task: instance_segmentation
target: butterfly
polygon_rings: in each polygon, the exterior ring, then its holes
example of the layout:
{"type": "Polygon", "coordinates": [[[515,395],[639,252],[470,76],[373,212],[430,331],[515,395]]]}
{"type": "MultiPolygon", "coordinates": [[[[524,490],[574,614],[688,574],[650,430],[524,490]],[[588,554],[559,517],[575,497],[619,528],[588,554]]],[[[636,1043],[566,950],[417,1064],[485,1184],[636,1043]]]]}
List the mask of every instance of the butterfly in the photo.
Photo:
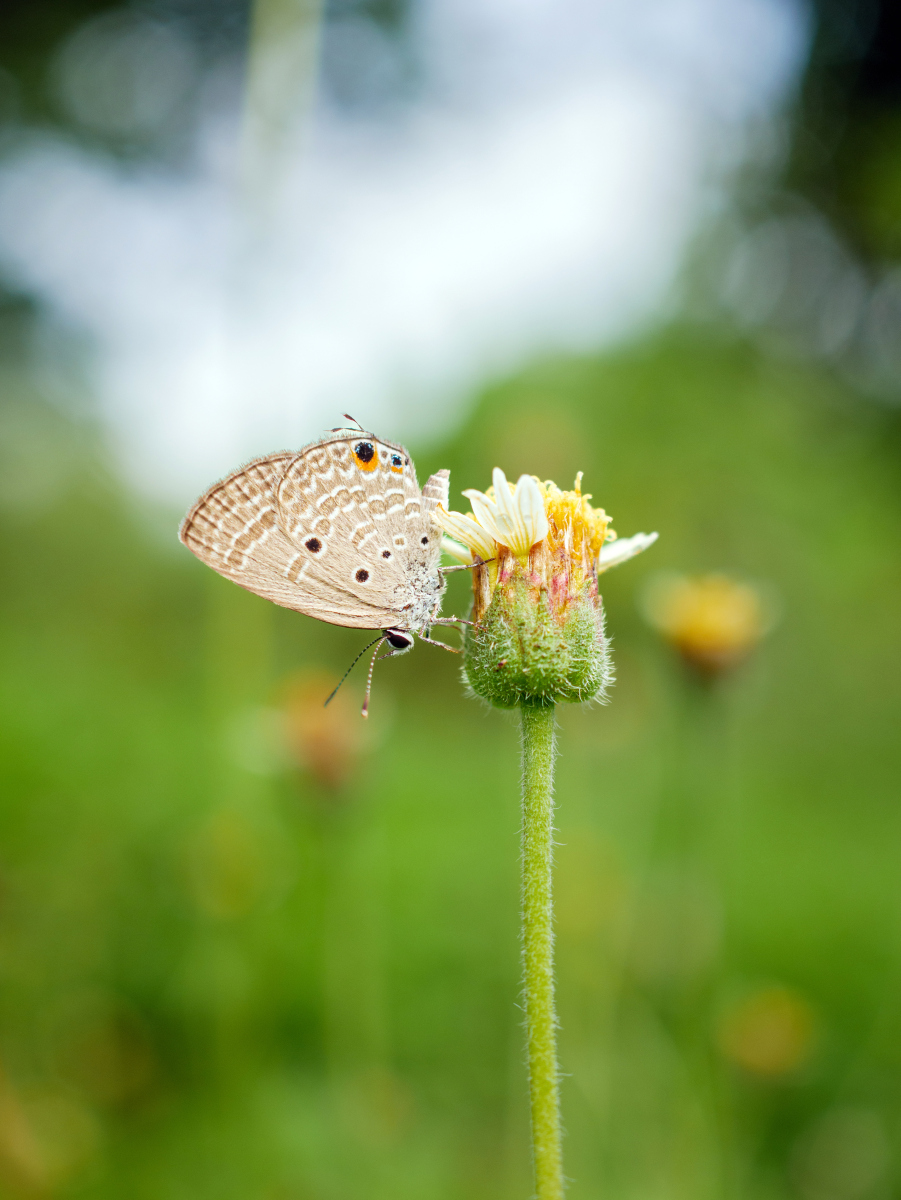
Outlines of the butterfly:
{"type": "Polygon", "coordinates": [[[334,625],[382,631],[358,656],[375,644],[363,712],[367,713],[372,671],[382,645],[388,643],[387,657],[411,649],[416,635],[428,641],[430,626],[458,622],[438,615],[449,568],[440,568],[441,532],[432,517],[438,505],[448,506],[449,470],[435,472],[420,491],[412,460],[404,447],[382,440],[363,430],[341,427],[299,450],[279,452],[256,459],[212,486],[191,508],[178,530],[181,542],[208,566],[246,589],[277,604],[334,625]]]}

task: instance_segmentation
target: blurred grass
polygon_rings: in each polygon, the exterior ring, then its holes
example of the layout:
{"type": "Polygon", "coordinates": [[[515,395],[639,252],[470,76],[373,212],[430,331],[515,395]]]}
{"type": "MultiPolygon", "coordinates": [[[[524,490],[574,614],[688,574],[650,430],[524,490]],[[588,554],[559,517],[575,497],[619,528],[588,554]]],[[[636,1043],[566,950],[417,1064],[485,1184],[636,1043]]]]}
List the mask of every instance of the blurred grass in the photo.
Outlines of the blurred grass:
{"type": "MultiPolygon", "coordinates": [[[[286,685],[312,671],[340,674],[364,639],[267,605],[206,571],[174,542],[178,514],[151,513],[122,488],[92,426],[47,407],[11,360],[3,377],[1,500],[4,549],[0,677],[0,1195],[212,1200],[484,1200],[530,1195],[517,996],[517,735],[514,721],[464,698],[453,658],[422,647],[376,674],[372,744],[357,746],[353,778],[335,787],[292,764],[276,738],[286,685]]],[[[454,441],[416,454],[420,477],[449,465],[453,491],[487,484],[493,465],[569,482],[577,470],[622,534],[659,528],[659,545],[603,580],[618,676],[610,707],[560,712],[558,927],[567,1165],[574,1197],[862,1200],[895,1194],[901,1114],[898,744],[901,665],[897,415],[865,406],[825,372],[766,359],[743,343],[680,329],[599,359],[546,361],[485,391],[454,441]],[[725,569],[776,588],[782,622],[751,664],[719,690],[698,690],[641,624],[635,599],[649,572],[725,569]]],[[[467,583],[456,577],[445,611],[464,611],[467,583]]]]}

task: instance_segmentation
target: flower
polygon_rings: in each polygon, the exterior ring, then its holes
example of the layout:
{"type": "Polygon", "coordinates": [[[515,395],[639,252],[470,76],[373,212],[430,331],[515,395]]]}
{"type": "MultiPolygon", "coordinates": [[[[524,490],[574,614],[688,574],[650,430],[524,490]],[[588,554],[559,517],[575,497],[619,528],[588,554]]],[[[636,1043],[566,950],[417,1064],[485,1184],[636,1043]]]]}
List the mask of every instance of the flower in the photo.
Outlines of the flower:
{"type": "Polygon", "coordinates": [[[444,551],[462,563],[470,564],[477,558],[498,564],[489,574],[489,593],[493,591],[504,560],[534,557],[533,549],[546,542],[552,555],[561,550],[571,559],[582,559],[584,568],[599,574],[637,555],[655,542],[659,534],[639,534],[620,540],[610,526],[610,519],[603,509],[595,509],[588,503],[592,496],[581,492],[581,471],[577,476],[572,491],[561,491],[553,481],[542,482],[530,475],[521,475],[514,488],[500,468],[493,470],[493,486],[485,493],[471,488],[461,493],[470,500],[473,512],[466,514],[439,508],[437,519],[447,535],[441,544],[444,551]]]}
{"type": "Polygon", "coordinates": [[[323,705],[323,697],[328,696],[339,680],[326,671],[308,670],[291,675],[282,686],[282,701],[281,708],[285,746],[289,759],[296,768],[317,783],[325,795],[339,796],[353,776],[367,747],[368,737],[356,716],[355,702],[343,690],[336,693],[327,706],[323,705]]]}
{"type": "Polygon", "coordinates": [[[591,496],[581,492],[581,472],[570,491],[563,491],[554,483],[523,474],[513,486],[499,467],[493,470],[493,486],[485,493],[472,488],[462,493],[470,500],[472,512],[467,514],[439,509],[435,518],[446,534],[444,549],[460,561],[474,564],[473,629],[466,639],[465,668],[472,690],[502,707],[586,700],[602,694],[610,676],[602,606],[597,585],[598,573],[631,557],[651,545],[658,535],[641,535],[619,541],[604,510],[590,505],[591,496]]]}
{"type": "Polygon", "coordinates": [[[773,1079],[792,1073],[807,1061],[812,1051],[816,1033],[814,1013],[806,999],[795,990],[784,986],[774,985],[757,990],[729,1009],[722,1017],[718,1032],[719,1046],[724,1055],[753,1075],[773,1079]]]}
{"type": "Polygon", "coordinates": [[[688,665],[708,678],[723,674],[745,659],[773,625],[773,616],[760,589],[722,573],[694,577],[672,574],[661,575],[653,580],[644,597],[643,608],[647,620],[679,653],[688,665]]]}

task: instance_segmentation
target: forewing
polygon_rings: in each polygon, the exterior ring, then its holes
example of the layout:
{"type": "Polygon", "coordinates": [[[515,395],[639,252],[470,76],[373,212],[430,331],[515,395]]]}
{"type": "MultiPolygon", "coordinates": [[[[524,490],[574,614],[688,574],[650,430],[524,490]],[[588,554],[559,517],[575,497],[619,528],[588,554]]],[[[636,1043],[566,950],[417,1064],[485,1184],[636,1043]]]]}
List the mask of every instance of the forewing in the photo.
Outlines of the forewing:
{"type": "Polygon", "coordinates": [[[356,439],[335,439],[304,450],[285,470],[277,494],[280,527],[294,545],[297,558],[293,573],[299,583],[327,591],[337,604],[346,603],[377,611],[383,624],[388,625],[396,613],[397,591],[405,582],[404,562],[407,546],[405,508],[412,502],[418,506],[419,492],[411,464],[403,449],[357,435],[356,439]],[[354,444],[372,445],[373,457],[364,463],[354,451],[354,444]],[[404,459],[401,468],[392,468],[391,457],[404,459]]]}
{"type": "Polygon", "coordinates": [[[297,579],[335,594],[335,601],[373,607],[384,626],[422,623],[422,604],[429,608],[428,596],[439,593],[440,532],[433,524],[433,511],[439,502],[447,503],[448,472],[438,472],[421,492],[410,456],[403,447],[360,434],[330,439],[308,448],[287,466],[278,489],[279,525],[298,549],[297,579]]]}

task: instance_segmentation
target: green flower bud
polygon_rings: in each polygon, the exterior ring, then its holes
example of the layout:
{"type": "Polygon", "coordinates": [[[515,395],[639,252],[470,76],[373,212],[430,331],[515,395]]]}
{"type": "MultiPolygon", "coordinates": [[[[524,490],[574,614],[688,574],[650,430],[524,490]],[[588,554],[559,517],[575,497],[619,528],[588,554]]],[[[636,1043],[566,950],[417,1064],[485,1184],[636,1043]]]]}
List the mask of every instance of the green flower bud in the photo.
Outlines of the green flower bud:
{"type": "Polygon", "coordinates": [[[464,668],[469,685],[476,694],[500,707],[508,708],[520,705],[549,705],[560,701],[581,702],[603,695],[611,674],[602,607],[595,580],[585,580],[577,596],[569,596],[564,606],[552,602],[553,591],[516,559],[508,577],[496,585],[487,610],[479,623],[469,628],[464,647],[464,668]]]}

